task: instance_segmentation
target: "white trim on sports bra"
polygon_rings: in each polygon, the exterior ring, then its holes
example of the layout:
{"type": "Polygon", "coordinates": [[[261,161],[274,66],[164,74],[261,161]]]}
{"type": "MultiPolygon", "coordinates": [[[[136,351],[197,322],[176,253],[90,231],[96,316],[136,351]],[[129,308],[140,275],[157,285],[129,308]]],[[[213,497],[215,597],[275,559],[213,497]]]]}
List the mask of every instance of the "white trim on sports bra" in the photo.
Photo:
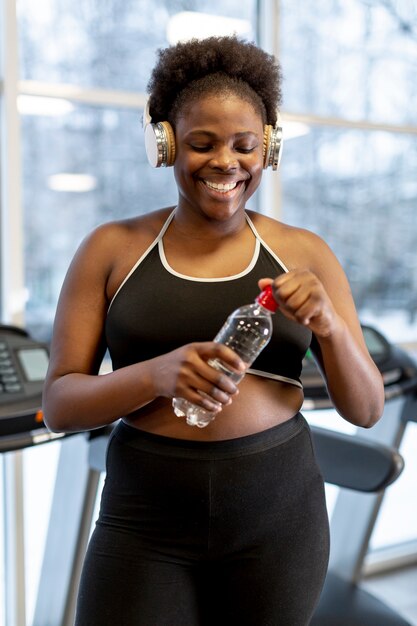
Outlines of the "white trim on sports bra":
{"type": "Polygon", "coordinates": [[[283,262],[278,256],[268,245],[259,234],[252,221],[247,213],[245,213],[246,219],[248,224],[256,238],[260,243],[270,254],[279,264],[285,272],[289,271],[285,264],[283,262]]]}
{"type": "Polygon", "coordinates": [[[200,282],[219,282],[235,280],[240,278],[249,273],[255,265],[259,256],[260,246],[262,245],[281,266],[285,272],[289,272],[287,268],[280,258],[276,255],[261,237],[247,213],[245,213],[246,220],[255,237],[255,246],[252,258],[248,266],[241,272],[231,276],[212,278],[208,278],[194,277],[177,272],[170,266],[166,258],[163,243],[163,237],[175,215],[175,207],[169,215],[157,236],[134,265],[119,286],[112,299],[107,310],[109,311],[116,297],[122,288],[133,273],[155,246],[158,245],[158,249],[161,262],[164,267],[169,273],[185,280],[200,282]]]}
{"type": "Polygon", "coordinates": [[[250,368],[246,369],[246,374],[256,375],[263,378],[267,378],[275,381],[287,383],[300,388],[303,389],[303,386],[301,382],[297,380],[289,378],[284,376],[250,368]]]}
{"type": "MultiPolygon", "coordinates": [[[[255,234],[255,246],[252,258],[248,266],[239,273],[231,276],[211,278],[203,277],[195,277],[179,273],[170,266],[166,257],[163,242],[163,236],[158,237],[158,248],[161,262],[165,269],[171,274],[185,280],[199,282],[221,282],[235,280],[240,278],[249,273],[253,268],[258,260],[260,247],[260,243],[255,234]]],[[[163,235],[166,230],[165,226],[168,226],[173,217],[173,213],[168,217],[169,222],[164,226],[162,235],[163,235]]]]}

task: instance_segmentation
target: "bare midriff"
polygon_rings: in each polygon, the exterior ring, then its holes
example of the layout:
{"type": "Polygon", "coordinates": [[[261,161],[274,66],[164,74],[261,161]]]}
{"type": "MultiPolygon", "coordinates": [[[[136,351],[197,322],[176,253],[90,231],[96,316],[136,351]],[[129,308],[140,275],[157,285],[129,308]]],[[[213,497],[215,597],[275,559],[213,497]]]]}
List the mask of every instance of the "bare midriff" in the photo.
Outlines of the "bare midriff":
{"type": "Polygon", "coordinates": [[[239,385],[239,392],[233,399],[231,404],[222,409],[208,426],[201,428],[187,425],[185,419],[175,416],[170,399],[159,398],[137,411],[125,417],[124,421],[128,424],[144,431],[169,437],[192,440],[211,441],[230,439],[244,436],[260,432],[284,422],[293,417],[301,408],[303,401],[303,393],[302,389],[294,385],[265,378],[248,373],[239,385]]]}

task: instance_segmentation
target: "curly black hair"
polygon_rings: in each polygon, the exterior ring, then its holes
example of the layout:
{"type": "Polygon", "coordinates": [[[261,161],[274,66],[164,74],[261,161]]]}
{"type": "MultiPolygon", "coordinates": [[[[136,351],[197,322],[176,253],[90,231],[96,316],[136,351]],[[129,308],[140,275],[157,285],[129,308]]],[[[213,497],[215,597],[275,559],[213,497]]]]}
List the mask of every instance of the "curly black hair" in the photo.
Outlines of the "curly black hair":
{"type": "Polygon", "coordinates": [[[148,92],[150,96],[149,108],[153,123],[166,120],[174,124],[180,110],[187,104],[208,93],[235,93],[252,104],[262,115],[264,123],[275,125],[277,116],[277,107],[281,102],[281,68],[275,57],[267,53],[253,43],[240,40],[234,35],[224,37],[211,37],[201,40],[195,39],[158,50],[159,57],[148,84],[148,92]]]}

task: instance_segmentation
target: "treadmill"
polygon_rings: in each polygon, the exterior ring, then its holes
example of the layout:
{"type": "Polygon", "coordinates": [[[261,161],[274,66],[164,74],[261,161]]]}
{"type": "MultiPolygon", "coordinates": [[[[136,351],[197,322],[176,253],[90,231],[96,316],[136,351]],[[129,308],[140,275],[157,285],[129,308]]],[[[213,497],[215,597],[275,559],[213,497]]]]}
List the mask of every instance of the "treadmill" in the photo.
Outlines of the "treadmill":
{"type": "MultiPolygon", "coordinates": [[[[384,415],[378,424],[369,430],[363,429],[351,436],[315,426],[311,427],[318,460],[326,481],[341,487],[332,515],[331,532],[332,545],[328,578],[312,626],[407,626],[407,622],[358,586],[370,538],[386,487],[396,480],[403,468],[403,460],[398,450],[407,422],[416,419],[417,366],[408,354],[392,345],[373,327],[363,326],[364,335],[372,357],[382,373],[387,403],[384,415]],[[367,502],[363,501],[363,492],[367,492],[367,502]],[[350,521],[355,518],[354,533],[350,521]]],[[[43,422],[41,410],[41,392],[48,361],[47,345],[32,340],[24,330],[0,326],[0,373],[18,377],[21,387],[6,391],[3,402],[0,395],[0,449],[8,460],[5,466],[12,486],[8,506],[14,511],[16,527],[22,534],[22,494],[20,456],[24,448],[62,438],[52,505],[34,615],[33,626],[72,626],[80,572],[92,526],[101,477],[105,469],[105,451],[112,426],[85,433],[75,433],[70,436],[50,433],[43,422]]],[[[6,626],[25,626],[23,538],[17,531],[7,549],[14,565],[7,595],[6,626]]],[[[305,411],[332,407],[324,383],[312,357],[309,353],[303,363],[302,381],[305,391],[305,411]]]]}

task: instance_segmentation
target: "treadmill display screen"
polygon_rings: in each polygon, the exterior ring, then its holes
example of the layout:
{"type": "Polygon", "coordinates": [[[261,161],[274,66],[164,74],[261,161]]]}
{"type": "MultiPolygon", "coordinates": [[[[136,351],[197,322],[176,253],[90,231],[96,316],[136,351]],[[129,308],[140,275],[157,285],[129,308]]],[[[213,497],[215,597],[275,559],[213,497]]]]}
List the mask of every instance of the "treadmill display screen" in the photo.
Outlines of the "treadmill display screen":
{"type": "Polygon", "coordinates": [[[45,378],[49,361],[48,352],[43,348],[26,348],[17,350],[16,352],[19,362],[24,373],[25,377],[28,382],[36,382],[43,381],[45,378]]]}
{"type": "Polygon", "coordinates": [[[387,355],[389,352],[389,345],[383,337],[378,333],[369,327],[363,327],[363,332],[366,344],[368,349],[372,357],[387,355]]]}

